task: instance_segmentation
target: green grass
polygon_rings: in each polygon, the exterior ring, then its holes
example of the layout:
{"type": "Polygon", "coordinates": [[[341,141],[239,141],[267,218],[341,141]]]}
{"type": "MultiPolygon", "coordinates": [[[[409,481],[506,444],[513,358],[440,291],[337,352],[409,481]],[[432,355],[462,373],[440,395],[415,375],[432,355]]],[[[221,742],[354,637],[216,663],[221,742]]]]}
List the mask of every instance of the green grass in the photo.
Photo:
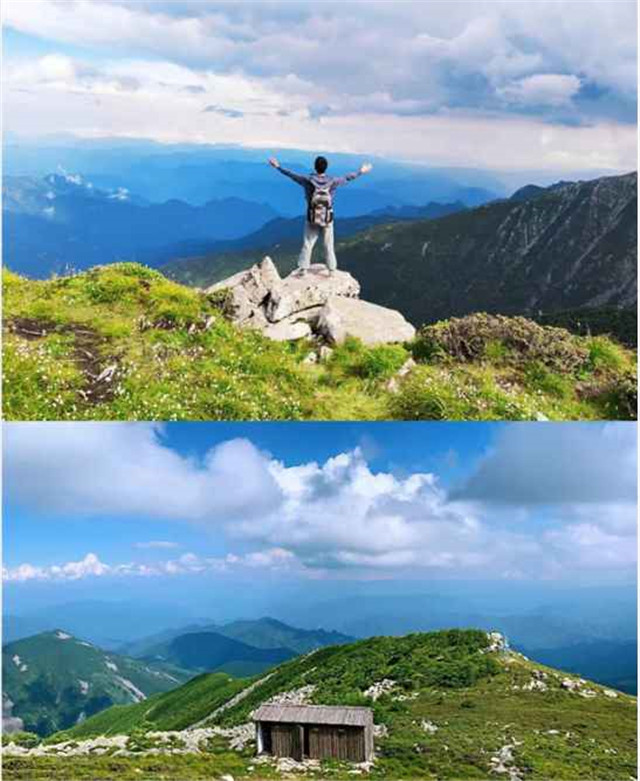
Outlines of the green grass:
{"type": "Polygon", "coordinates": [[[311,383],[285,348],[249,332],[240,332],[224,318],[213,300],[169,281],[156,272],[135,264],[121,264],[92,270],[79,276],[40,282],[23,279],[5,270],[4,275],[4,316],[7,327],[4,350],[4,412],[7,419],[297,419],[304,416],[303,399],[311,397],[311,383]],[[91,379],[78,363],[72,329],[87,328],[95,335],[90,349],[102,369],[115,364],[116,372],[106,396],[92,403],[82,395],[91,387],[91,379]],[[17,317],[47,324],[47,335],[41,338],[26,338],[11,331],[11,322],[17,317]],[[61,344],[61,333],[66,335],[66,344],[61,344]]]}
{"type": "Polygon", "coordinates": [[[28,280],[4,270],[4,415],[9,420],[101,419],[106,420],[356,420],[423,419],[514,420],[635,419],[637,397],[634,353],[605,336],[577,337],[562,329],[541,326],[529,320],[479,314],[445,321],[422,329],[411,344],[368,347],[351,337],[320,362],[305,361],[315,345],[308,341],[289,344],[274,343],[254,332],[238,329],[224,317],[221,294],[210,296],[170,281],[157,272],[137,264],[126,263],[96,268],[77,276],[43,281],[28,280]],[[391,379],[411,356],[419,365],[402,378],[391,379]]]}
{"type": "Polygon", "coordinates": [[[225,702],[247,685],[246,680],[234,679],[223,673],[211,673],[198,676],[179,688],[167,693],[156,695],[132,706],[116,706],[93,716],[65,733],[58,733],[54,740],[59,740],[61,735],[78,739],[99,735],[130,734],[133,730],[141,728],[160,730],[180,730],[205,718],[219,705],[225,702]]]}
{"type": "MultiPolygon", "coordinates": [[[[112,781],[116,778],[123,781],[208,781],[227,775],[237,778],[247,776],[248,759],[231,750],[206,751],[200,754],[124,757],[90,755],[85,757],[44,757],[35,759],[29,758],[5,757],[2,762],[3,776],[18,781],[112,781]]],[[[260,772],[260,778],[272,777],[260,772]]]]}

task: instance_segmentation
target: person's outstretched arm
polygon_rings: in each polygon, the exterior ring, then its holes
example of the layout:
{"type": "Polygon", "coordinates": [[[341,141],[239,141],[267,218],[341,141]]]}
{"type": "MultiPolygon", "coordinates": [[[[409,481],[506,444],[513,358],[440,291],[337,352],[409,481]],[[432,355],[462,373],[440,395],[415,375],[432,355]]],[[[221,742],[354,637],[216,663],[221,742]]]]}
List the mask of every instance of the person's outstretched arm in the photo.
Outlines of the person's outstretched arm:
{"type": "Polygon", "coordinates": [[[271,157],[268,162],[271,166],[283,174],[302,186],[305,186],[309,184],[309,179],[308,177],[291,171],[282,167],[279,162],[275,157],[271,157]]]}
{"type": "Polygon", "coordinates": [[[373,166],[369,163],[363,163],[358,170],[359,171],[349,173],[342,177],[337,177],[333,179],[333,183],[335,187],[340,186],[352,181],[362,175],[367,173],[372,170],[373,166]]]}

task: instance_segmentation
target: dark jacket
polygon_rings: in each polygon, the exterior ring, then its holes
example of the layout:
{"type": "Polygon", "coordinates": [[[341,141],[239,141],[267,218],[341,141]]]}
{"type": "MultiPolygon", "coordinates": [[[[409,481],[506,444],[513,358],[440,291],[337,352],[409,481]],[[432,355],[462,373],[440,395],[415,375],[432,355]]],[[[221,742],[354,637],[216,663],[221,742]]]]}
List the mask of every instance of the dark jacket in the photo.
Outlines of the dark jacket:
{"type": "Polygon", "coordinates": [[[321,174],[314,172],[305,176],[291,171],[280,166],[277,169],[283,174],[302,186],[305,190],[305,196],[308,204],[316,186],[328,187],[333,199],[334,193],[337,188],[357,178],[361,175],[360,171],[349,173],[341,177],[332,177],[325,173],[321,174]]]}

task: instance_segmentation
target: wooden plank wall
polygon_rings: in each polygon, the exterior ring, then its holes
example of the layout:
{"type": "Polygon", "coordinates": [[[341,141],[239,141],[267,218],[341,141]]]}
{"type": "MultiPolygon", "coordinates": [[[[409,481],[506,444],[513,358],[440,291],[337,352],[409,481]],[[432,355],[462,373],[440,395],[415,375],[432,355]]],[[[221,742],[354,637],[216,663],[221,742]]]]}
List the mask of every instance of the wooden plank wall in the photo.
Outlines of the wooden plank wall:
{"type": "Polygon", "coordinates": [[[363,728],[357,728],[322,726],[315,727],[311,725],[309,736],[309,757],[317,759],[330,758],[360,762],[365,760],[365,732],[363,728]]]}
{"type": "Polygon", "coordinates": [[[264,723],[264,732],[270,732],[270,738],[265,734],[265,749],[277,757],[291,757],[300,761],[303,756],[305,744],[303,730],[308,731],[308,747],[309,757],[315,759],[330,758],[355,762],[364,762],[371,752],[366,728],[352,727],[336,727],[324,725],[315,726],[311,725],[305,726],[289,724],[264,723]]]}

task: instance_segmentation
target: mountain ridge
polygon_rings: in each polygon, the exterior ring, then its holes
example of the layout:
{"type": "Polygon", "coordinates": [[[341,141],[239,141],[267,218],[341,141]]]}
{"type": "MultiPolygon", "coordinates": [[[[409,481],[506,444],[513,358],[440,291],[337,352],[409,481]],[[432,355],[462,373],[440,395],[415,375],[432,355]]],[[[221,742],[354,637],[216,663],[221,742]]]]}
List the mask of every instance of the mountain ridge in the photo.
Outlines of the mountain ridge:
{"type": "MultiPolygon", "coordinates": [[[[415,220],[376,226],[338,242],[339,267],[353,274],[361,283],[363,299],[398,310],[416,326],[479,311],[509,315],[540,316],[580,309],[584,313],[606,307],[632,310],[637,298],[636,246],[637,174],[633,173],[571,183],[558,183],[526,197],[502,199],[431,220],[415,220]]],[[[173,279],[207,287],[249,265],[258,250],[178,261],[162,267],[173,279]]],[[[262,248],[270,254],[282,274],[295,267],[295,246],[288,244],[279,251],[272,243],[262,248]]]]}
{"type": "Polygon", "coordinates": [[[180,635],[154,648],[149,649],[142,659],[167,663],[198,672],[211,671],[226,672],[242,676],[255,674],[269,667],[295,656],[295,651],[283,647],[259,648],[212,631],[200,631],[180,635]]]}
{"type": "MultiPolygon", "coordinates": [[[[210,776],[233,770],[234,778],[251,777],[258,767],[269,777],[310,772],[316,777],[349,778],[355,769],[378,778],[486,778],[499,771],[512,779],[576,778],[611,781],[633,774],[636,758],[636,699],[569,674],[540,665],[509,649],[498,633],[467,629],[413,634],[398,638],[375,637],[345,646],[327,647],[286,662],[268,674],[244,681],[226,682],[218,676],[201,676],[170,693],[156,696],[152,702],[107,710],[35,748],[11,747],[7,754],[12,768],[35,771],[46,761],[53,774],[84,767],[83,753],[100,748],[113,766],[133,774],[149,755],[166,778],[197,778],[198,768],[207,766],[210,776]],[[374,764],[356,768],[348,763],[310,764],[254,756],[252,712],[264,703],[283,704],[365,705],[374,711],[374,764]],[[190,766],[172,755],[176,748],[190,759],[190,766]]],[[[95,775],[100,761],[92,756],[95,775]]]]}

